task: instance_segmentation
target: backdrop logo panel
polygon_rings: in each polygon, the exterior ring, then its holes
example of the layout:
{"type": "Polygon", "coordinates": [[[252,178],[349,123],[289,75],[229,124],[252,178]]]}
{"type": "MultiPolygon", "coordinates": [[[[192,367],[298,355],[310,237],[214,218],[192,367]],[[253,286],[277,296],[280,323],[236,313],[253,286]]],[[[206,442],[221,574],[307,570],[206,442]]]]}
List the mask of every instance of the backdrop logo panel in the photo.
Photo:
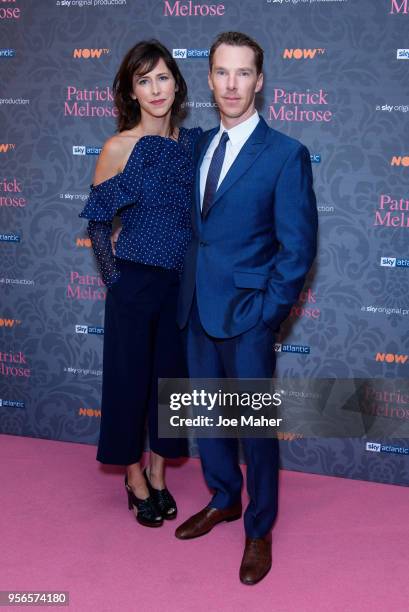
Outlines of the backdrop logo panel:
{"type": "MultiPolygon", "coordinates": [[[[409,225],[407,116],[409,111],[407,79],[409,0],[310,1],[220,0],[56,0],[31,2],[0,0],[0,21],[3,27],[1,67],[3,71],[0,113],[2,117],[0,195],[0,289],[2,294],[0,314],[0,431],[96,444],[100,414],[104,309],[107,290],[100,277],[86,230],[87,221],[78,217],[87,199],[97,157],[104,142],[115,133],[117,115],[110,86],[124,53],[140,39],[159,38],[175,56],[189,89],[184,127],[200,126],[205,130],[218,125],[217,106],[207,86],[208,49],[219,31],[244,31],[259,41],[265,52],[265,85],[257,100],[258,111],[272,126],[305,144],[310,152],[320,220],[319,253],[306,283],[276,339],[277,376],[283,379],[328,380],[365,378],[362,418],[366,426],[376,416],[409,423],[409,394],[401,380],[407,379],[409,357],[409,260],[406,231],[409,225]]],[[[365,442],[406,448],[404,443],[367,435],[367,439],[313,440],[289,430],[279,434],[283,467],[409,485],[409,473],[402,452],[367,452],[365,442]]],[[[199,453],[193,441],[190,452],[199,453]]]]}

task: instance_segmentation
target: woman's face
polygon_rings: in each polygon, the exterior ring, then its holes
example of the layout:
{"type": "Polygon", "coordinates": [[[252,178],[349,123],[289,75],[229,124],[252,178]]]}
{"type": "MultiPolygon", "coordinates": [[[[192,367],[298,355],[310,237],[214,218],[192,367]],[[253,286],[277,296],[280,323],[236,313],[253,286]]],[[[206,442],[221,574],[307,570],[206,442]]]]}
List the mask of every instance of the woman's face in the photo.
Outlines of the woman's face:
{"type": "Polygon", "coordinates": [[[171,110],[172,105],[175,99],[176,85],[175,79],[163,59],[161,58],[153,69],[149,72],[143,75],[134,74],[133,79],[133,91],[131,95],[132,99],[137,100],[141,108],[141,112],[158,118],[167,115],[171,110]]]}

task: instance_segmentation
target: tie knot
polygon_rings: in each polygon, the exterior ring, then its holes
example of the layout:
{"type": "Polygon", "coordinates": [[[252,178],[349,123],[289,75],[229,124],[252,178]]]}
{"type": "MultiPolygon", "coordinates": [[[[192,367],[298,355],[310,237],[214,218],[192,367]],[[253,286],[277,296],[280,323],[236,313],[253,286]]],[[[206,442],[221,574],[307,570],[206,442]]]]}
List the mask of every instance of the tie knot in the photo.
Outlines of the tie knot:
{"type": "Polygon", "coordinates": [[[229,139],[229,137],[228,132],[224,131],[221,136],[219,143],[221,145],[222,145],[226,144],[229,139]]]}

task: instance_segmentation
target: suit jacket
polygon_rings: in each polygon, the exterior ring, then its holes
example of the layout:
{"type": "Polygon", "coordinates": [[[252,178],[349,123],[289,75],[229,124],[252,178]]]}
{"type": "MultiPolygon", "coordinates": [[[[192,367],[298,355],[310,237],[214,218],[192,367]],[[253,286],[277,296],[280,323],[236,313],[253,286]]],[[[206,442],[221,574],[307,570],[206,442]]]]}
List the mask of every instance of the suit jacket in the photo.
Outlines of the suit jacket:
{"type": "Polygon", "coordinates": [[[187,323],[195,290],[201,323],[208,334],[218,338],[230,338],[246,331],[262,319],[276,331],[298,298],[316,253],[317,213],[309,151],[301,143],[271,128],[261,119],[246,142],[218,188],[212,206],[203,220],[200,208],[200,167],[207,148],[219,128],[205,132],[197,144],[194,155],[195,173],[192,214],[193,237],[186,254],[178,307],[178,324],[183,328],[187,323]]]}

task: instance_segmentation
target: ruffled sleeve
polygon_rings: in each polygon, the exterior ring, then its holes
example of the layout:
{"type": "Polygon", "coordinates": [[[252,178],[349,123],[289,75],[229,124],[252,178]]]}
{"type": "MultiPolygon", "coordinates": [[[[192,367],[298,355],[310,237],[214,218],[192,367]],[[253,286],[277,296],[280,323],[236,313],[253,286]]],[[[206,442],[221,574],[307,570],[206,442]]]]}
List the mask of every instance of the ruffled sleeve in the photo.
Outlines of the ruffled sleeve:
{"type": "Polygon", "coordinates": [[[95,186],[91,184],[88,200],[83,210],[79,216],[85,218],[96,221],[111,221],[119,212],[122,208],[136,203],[139,195],[141,171],[138,167],[138,172],[132,175],[131,180],[129,180],[129,174],[126,183],[123,179],[123,173],[117,175],[95,186]]]}

